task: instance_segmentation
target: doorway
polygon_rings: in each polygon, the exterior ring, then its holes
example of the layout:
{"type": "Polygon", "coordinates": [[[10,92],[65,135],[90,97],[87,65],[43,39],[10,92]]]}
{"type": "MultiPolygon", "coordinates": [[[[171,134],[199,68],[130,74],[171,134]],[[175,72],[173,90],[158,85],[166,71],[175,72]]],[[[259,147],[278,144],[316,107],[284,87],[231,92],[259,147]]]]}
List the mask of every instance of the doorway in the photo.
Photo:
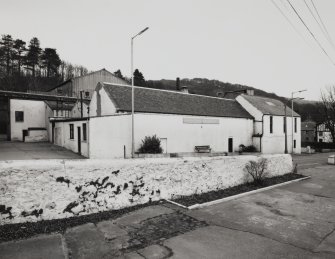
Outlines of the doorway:
{"type": "Polygon", "coordinates": [[[4,97],[0,97],[0,141],[5,140],[10,140],[9,135],[10,128],[9,119],[9,99],[4,97]]]}
{"type": "Polygon", "coordinates": [[[78,154],[82,155],[81,154],[81,127],[77,127],[77,133],[78,139],[77,137],[78,145],[78,154]]]}
{"type": "Polygon", "coordinates": [[[233,152],[233,138],[229,138],[228,141],[228,151],[229,153],[233,152]]]}

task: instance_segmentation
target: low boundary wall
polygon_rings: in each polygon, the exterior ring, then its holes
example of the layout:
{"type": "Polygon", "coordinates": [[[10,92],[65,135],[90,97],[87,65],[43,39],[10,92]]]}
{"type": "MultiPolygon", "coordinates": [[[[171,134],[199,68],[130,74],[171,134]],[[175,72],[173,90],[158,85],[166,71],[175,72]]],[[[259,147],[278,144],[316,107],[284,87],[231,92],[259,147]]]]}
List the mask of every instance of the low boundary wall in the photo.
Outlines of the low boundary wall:
{"type": "Polygon", "coordinates": [[[256,160],[263,157],[268,159],[268,170],[270,176],[282,175],[292,171],[292,159],[290,155],[265,155],[259,156],[210,157],[202,158],[168,158],[124,160],[39,160],[17,161],[0,161],[0,225],[14,223],[29,222],[69,217],[131,206],[161,199],[170,199],[176,196],[205,192],[237,185],[245,182],[246,173],[244,169],[246,163],[251,160],[256,160]]]}

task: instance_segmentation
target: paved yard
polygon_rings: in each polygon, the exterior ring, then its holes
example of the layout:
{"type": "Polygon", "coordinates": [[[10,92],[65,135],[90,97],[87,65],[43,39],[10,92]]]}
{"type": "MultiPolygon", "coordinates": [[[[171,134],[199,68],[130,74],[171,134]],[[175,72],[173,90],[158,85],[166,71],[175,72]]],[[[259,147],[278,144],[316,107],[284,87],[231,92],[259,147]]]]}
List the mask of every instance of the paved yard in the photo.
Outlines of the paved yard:
{"type": "Polygon", "coordinates": [[[335,154],[334,152],[329,152],[331,153],[321,153],[309,154],[293,155],[293,158],[294,162],[298,164],[298,169],[304,169],[313,168],[322,165],[327,165],[327,160],[328,156],[333,155],[335,154]]]}
{"type": "MultiPolygon", "coordinates": [[[[68,258],[131,258],[305,258],[335,258],[335,166],[314,164],[312,168],[304,169],[299,172],[312,176],[311,179],[288,185],[227,202],[214,205],[204,208],[190,211],[184,210],[169,204],[163,204],[144,208],[128,214],[116,220],[104,221],[97,224],[90,223],[69,229],[65,233],[40,236],[26,240],[4,243],[0,244],[0,258],[68,258]]],[[[299,156],[300,164],[308,164],[310,157],[302,160],[299,156]]]]}
{"type": "Polygon", "coordinates": [[[0,141],[0,160],[17,160],[40,159],[82,159],[83,157],[66,149],[52,144],[47,142],[37,143],[12,142],[4,141],[0,141]]]}

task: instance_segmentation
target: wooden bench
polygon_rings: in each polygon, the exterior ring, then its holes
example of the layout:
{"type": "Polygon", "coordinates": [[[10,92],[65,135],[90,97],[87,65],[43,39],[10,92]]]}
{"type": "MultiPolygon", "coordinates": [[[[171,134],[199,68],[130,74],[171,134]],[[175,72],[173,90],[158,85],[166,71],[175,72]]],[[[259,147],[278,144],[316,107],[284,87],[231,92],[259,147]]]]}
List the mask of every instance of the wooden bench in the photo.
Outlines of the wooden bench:
{"type": "Polygon", "coordinates": [[[195,150],[199,153],[210,153],[211,151],[211,149],[209,145],[204,145],[206,146],[195,146],[195,150]]]}

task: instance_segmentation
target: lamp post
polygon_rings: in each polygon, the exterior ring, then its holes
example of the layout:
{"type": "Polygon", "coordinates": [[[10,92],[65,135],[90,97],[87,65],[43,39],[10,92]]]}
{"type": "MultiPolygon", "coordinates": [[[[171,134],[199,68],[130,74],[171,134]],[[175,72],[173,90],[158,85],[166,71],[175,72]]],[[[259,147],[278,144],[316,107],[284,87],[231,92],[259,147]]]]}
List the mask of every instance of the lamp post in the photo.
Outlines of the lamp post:
{"type": "MultiPolygon", "coordinates": [[[[303,98],[298,97],[298,98],[289,99],[287,102],[286,101],[284,105],[285,111],[284,125],[285,139],[285,151],[284,151],[286,155],[288,153],[287,138],[287,104],[292,101],[293,103],[293,100],[299,99],[300,100],[305,99],[303,98]]],[[[292,145],[293,147],[293,144],[292,145]]]]}
{"type": "Polygon", "coordinates": [[[291,115],[292,131],[292,155],[294,151],[294,112],[293,108],[294,104],[294,99],[300,99],[298,98],[294,98],[294,94],[299,93],[300,93],[308,90],[305,89],[303,90],[296,91],[291,93],[291,115]]]}
{"type": "Polygon", "coordinates": [[[131,122],[132,120],[131,127],[132,135],[131,140],[132,144],[132,148],[131,152],[132,158],[134,158],[135,152],[134,133],[134,85],[133,66],[133,42],[136,37],[142,34],[147,30],[150,28],[148,27],[147,27],[141,31],[131,38],[131,80],[132,84],[131,101],[132,106],[131,111],[131,117],[132,115],[131,122]]]}

